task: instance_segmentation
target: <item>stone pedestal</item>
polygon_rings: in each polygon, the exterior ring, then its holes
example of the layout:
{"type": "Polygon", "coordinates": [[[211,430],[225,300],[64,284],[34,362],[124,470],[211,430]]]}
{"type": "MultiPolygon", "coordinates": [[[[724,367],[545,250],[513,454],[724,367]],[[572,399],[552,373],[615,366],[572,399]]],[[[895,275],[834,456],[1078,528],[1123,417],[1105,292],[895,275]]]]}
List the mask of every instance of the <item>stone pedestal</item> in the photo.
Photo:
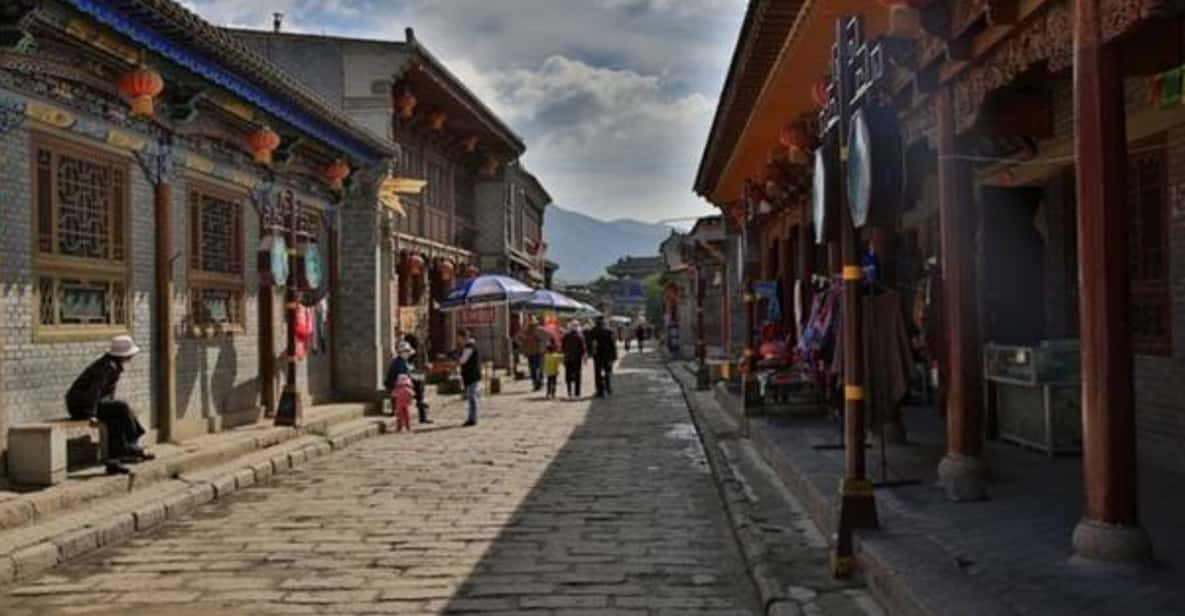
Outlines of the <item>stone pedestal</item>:
{"type": "Polygon", "coordinates": [[[1092,561],[1121,564],[1143,564],[1151,562],[1153,555],[1150,537],[1142,526],[1113,525],[1085,518],[1078,523],[1073,533],[1072,542],[1076,554],[1075,559],[1088,559],[1092,561]]]}
{"type": "Polygon", "coordinates": [[[989,475],[987,466],[981,459],[954,453],[948,453],[939,464],[938,471],[940,482],[950,500],[958,502],[984,500],[987,496],[986,490],[987,480],[989,475]]]}

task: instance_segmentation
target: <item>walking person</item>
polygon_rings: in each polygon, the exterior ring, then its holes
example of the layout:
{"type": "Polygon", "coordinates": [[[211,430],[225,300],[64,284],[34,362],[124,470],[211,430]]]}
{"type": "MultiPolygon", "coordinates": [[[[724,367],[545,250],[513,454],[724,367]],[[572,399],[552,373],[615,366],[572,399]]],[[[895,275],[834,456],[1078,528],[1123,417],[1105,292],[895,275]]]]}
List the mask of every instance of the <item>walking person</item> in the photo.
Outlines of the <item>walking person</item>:
{"type": "MultiPolygon", "coordinates": [[[[389,398],[394,402],[397,384],[400,378],[405,376],[411,379],[411,358],[414,354],[414,350],[408,342],[402,340],[397,346],[395,355],[388,366],[383,384],[389,398]]],[[[396,414],[396,407],[392,403],[392,414],[396,414]]]]}
{"type": "Polygon", "coordinates": [[[122,463],[152,460],[156,457],[141,448],[138,441],[146,432],[127,403],[114,398],[117,384],[127,364],[141,350],[130,336],[113,337],[109,350],[100,358],[85,369],[70,387],[65,397],[68,414],[75,420],[87,419],[93,426],[102,423],[107,430],[106,473],[111,474],[126,474],[130,472],[122,463]]]}
{"type": "Polygon", "coordinates": [[[527,324],[519,334],[519,345],[523,353],[527,356],[529,372],[534,391],[538,391],[543,388],[542,359],[545,348],[543,337],[547,334],[539,326],[538,320],[535,316],[531,316],[527,324]]]}
{"type": "Polygon", "coordinates": [[[543,373],[546,379],[546,397],[550,399],[555,399],[557,392],[557,385],[560,367],[564,360],[564,355],[560,353],[557,345],[553,342],[548,344],[548,350],[543,360],[543,373]]]}
{"type": "Polygon", "coordinates": [[[638,352],[640,353],[644,352],[644,343],[646,336],[646,330],[644,325],[640,324],[636,327],[635,334],[637,342],[638,352]]]}
{"type": "Polygon", "coordinates": [[[412,380],[408,374],[401,374],[396,380],[395,387],[392,396],[392,404],[396,418],[396,432],[411,431],[410,416],[410,408],[415,396],[412,380]]]}
{"type": "Polygon", "coordinates": [[[425,378],[423,372],[427,362],[421,360],[419,353],[420,346],[418,338],[413,333],[407,333],[402,340],[410,347],[411,353],[406,359],[408,366],[408,372],[413,384],[415,395],[415,402],[418,413],[418,422],[422,424],[429,424],[433,423],[428,417],[428,411],[430,407],[424,400],[425,388],[425,378]]]}
{"type": "Polygon", "coordinates": [[[478,415],[478,396],[482,375],[480,354],[477,343],[468,330],[463,329],[458,332],[457,343],[459,352],[458,363],[468,405],[468,412],[467,419],[462,426],[476,426],[478,415]]]}
{"type": "Polygon", "coordinates": [[[596,397],[601,398],[612,394],[611,376],[613,364],[617,358],[616,339],[612,332],[605,326],[603,317],[597,317],[596,324],[590,333],[589,345],[594,362],[594,369],[596,392],[596,397]]]}
{"type": "Polygon", "coordinates": [[[563,353],[567,394],[569,398],[579,398],[581,394],[582,368],[586,355],[585,337],[581,330],[579,322],[573,320],[569,325],[569,330],[564,336],[561,343],[563,353]]]}

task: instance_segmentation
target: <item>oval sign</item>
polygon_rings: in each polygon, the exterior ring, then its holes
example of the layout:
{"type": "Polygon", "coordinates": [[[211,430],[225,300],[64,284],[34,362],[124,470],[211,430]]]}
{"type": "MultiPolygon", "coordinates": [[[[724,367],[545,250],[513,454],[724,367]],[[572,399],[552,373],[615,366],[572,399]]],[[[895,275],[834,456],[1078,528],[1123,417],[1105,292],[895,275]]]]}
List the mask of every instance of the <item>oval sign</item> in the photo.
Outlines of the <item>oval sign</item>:
{"type": "Polygon", "coordinates": [[[814,167],[812,197],[812,210],[815,238],[816,244],[822,244],[826,241],[825,232],[827,197],[827,165],[825,159],[823,146],[815,149],[814,158],[814,167]]]}
{"type": "Polygon", "coordinates": [[[863,227],[867,222],[872,190],[871,138],[865,113],[861,108],[852,115],[852,124],[848,142],[849,154],[847,169],[847,185],[849,205],[853,226],[857,228],[863,227]]]}
{"type": "Polygon", "coordinates": [[[282,286],[287,284],[289,272],[288,271],[288,252],[286,244],[283,238],[277,235],[272,237],[269,249],[270,263],[270,269],[273,282],[276,286],[282,286]]]}
{"type": "Polygon", "coordinates": [[[319,289],[322,285],[324,274],[323,263],[317,244],[310,243],[305,246],[304,255],[304,271],[305,281],[309,289],[314,290],[319,289]]]}

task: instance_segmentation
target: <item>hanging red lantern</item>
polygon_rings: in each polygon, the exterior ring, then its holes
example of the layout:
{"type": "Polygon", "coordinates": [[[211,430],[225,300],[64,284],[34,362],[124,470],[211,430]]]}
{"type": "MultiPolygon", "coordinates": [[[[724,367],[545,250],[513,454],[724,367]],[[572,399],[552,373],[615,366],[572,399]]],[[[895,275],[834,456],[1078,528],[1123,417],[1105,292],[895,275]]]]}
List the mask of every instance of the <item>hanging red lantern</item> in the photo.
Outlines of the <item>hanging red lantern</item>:
{"type": "Polygon", "coordinates": [[[468,135],[463,142],[464,151],[467,153],[472,153],[476,149],[479,139],[478,135],[468,135]]]}
{"type": "Polygon", "coordinates": [[[322,173],[323,178],[330,187],[334,189],[341,189],[343,185],[343,181],[351,172],[349,165],[341,159],[337,159],[325,167],[322,173]]]}
{"type": "Polygon", "coordinates": [[[418,101],[410,89],[405,88],[395,101],[399,116],[403,119],[409,119],[414,115],[414,111],[418,101]]]}
{"type": "Polygon", "coordinates": [[[828,95],[828,84],[826,79],[820,79],[813,84],[811,93],[812,100],[816,106],[821,109],[827,106],[829,96],[828,95]]]}
{"type": "Polygon", "coordinates": [[[443,129],[447,119],[447,114],[442,110],[434,110],[429,117],[429,125],[432,130],[439,131],[443,129]]]}
{"type": "Polygon", "coordinates": [[[270,127],[264,126],[250,133],[247,138],[247,143],[257,163],[269,165],[272,163],[272,153],[277,148],[280,143],[280,137],[270,127]]]}
{"type": "Polygon", "coordinates": [[[118,88],[122,94],[130,99],[130,109],[131,115],[141,117],[151,117],[154,113],[154,99],[163,91],[164,83],[160,74],[147,68],[142,64],[122,75],[118,83],[118,88]]]}
{"type": "Polygon", "coordinates": [[[780,142],[782,146],[790,149],[797,148],[803,150],[810,148],[810,141],[806,131],[800,122],[789,122],[783,126],[780,135],[780,142]]]}
{"type": "Polygon", "coordinates": [[[452,281],[455,273],[455,267],[451,260],[445,259],[441,259],[437,264],[437,274],[440,279],[445,282],[452,281]]]}

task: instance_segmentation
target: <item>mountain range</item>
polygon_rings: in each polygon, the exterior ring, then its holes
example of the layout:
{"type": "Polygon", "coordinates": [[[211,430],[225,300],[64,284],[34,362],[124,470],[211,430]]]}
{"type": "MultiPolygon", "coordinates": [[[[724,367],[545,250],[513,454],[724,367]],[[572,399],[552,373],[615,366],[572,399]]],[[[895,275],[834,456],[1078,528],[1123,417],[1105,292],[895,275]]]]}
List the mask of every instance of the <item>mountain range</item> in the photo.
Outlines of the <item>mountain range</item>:
{"type": "Polygon", "coordinates": [[[621,219],[605,221],[551,204],[546,210],[543,228],[544,240],[548,245],[547,258],[559,264],[559,269],[555,275],[556,279],[565,283],[586,283],[606,274],[605,268],[624,256],[656,256],[661,242],[669,236],[673,228],[664,224],[648,223],[630,219],[621,219]]]}

